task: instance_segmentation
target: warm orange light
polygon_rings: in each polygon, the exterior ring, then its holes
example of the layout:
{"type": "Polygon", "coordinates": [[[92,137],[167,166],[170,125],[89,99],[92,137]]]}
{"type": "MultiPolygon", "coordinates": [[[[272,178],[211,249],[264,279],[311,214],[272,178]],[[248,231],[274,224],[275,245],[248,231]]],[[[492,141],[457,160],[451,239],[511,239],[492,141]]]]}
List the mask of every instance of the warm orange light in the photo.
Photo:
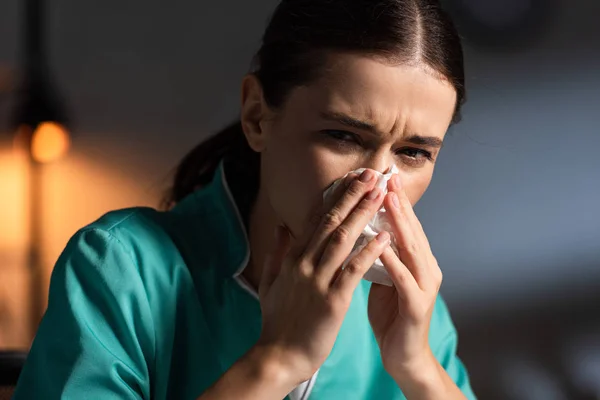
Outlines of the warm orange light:
{"type": "Polygon", "coordinates": [[[66,154],[70,146],[70,137],[65,127],[57,123],[51,122],[42,122],[37,128],[33,134],[31,141],[31,153],[34,160],[41,163],[45,163],[57,160],[65,154],[66,154]]]}
{"type": "Polygon", "coordinates": [[[29,225],[29,195],[28,181],[29,173],[28,164],[29,156],[28,151],[11,149],[6,136],[0,139],[0,292],[0,348],[28,348],[33,334],[29,327],[29,315],[30,297],[28,289],[29,270],[27,260],[29,225]]]}

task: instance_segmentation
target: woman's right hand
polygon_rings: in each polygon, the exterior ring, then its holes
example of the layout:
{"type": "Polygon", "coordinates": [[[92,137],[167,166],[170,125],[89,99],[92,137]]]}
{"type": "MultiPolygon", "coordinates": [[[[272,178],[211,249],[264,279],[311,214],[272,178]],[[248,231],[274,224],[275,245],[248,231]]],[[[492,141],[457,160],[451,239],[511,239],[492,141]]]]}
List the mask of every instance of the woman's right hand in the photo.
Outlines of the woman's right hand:
{"type": "Polygon", "coordinates": [[[342,265],[352,250],[354,244],[364,228],[381,206],[384,197],[380,189],[375,188],[376,174],[371,170],[366,170],[359,179],[354,175],[349,175],[344,183],[338,186],[332,198],[332,206],[322,217],[311,223],[297,243],[291,247],[289,233],[283,227],[277,229],[274,249],[266,260],[259,289],[259,294],[263,320],[261,336],[256,346],[276,359],[277,368],[283,371],[294,386],[310,378],[325,360],[331,351],[356,288],[365,273],[389,244],[390,234],[384,231],[351,260],[342,271],[342,265]]]}

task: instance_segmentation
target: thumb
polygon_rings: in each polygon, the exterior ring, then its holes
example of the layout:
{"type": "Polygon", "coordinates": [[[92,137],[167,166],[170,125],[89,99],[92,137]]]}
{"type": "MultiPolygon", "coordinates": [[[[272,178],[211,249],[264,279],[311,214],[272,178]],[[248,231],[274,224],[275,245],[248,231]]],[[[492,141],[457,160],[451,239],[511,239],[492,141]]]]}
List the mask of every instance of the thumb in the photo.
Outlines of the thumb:
{"type": "Polygon", "coordinates": [[[259,285],[259,297],[263,297],[270,288],[279,274],[282,265],[290,247],[290,240],[289,233],[283,226],[277,226],[274,237],[274,242],[271,250],[266,256],[259,285]]]}

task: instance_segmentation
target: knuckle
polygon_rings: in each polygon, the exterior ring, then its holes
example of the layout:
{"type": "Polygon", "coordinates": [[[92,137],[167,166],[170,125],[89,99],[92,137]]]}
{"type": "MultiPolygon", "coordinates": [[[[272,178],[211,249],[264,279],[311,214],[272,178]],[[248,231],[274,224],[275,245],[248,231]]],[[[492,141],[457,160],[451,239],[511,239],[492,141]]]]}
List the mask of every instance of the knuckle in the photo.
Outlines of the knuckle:
{"type": "Polygon", "coordinates": [[[402,285],[404,285],[407,281],[407,275],[400,272],[395,271],[393,277],[402,285]]]}
{"type": "Polygon", "coordinates": [[[323,215],[323,223],[325,228],[330,229],[334,229],[340,225],[342,223],[342,219],[338,210],[337,209],[333,209],[323,215]]]}
{"type": "Polygon", "coordinates": [[[379,208],[375,206],[372,202],[365,200],[358,205],[353,212],[355,215],[359,217],[359,219],[369,218],[369,219],[376,213],[379,208]]]}
{"type": "Polygon", "coordinates": [[[347,264],[345,268],[346,272],[352,275],[361,273],[363,263],[361,257],[357,256],[356,256],[347,264]]]}
{"type": "Polygon", "coordinates": [[[419,246],[417,242],[416,241],[412,241],[407,244],[406,249],[407,252],[412,255],[417,255],[419,252],[419,246]]]}
{"type": "Polygon", "coordinates": [[[315,280],[314,290],[317,297],[322,301],[326,303],[329,301],[330,291],[330,285],[324,282],[320,282],[317,280],[315,280]]]}
{"type": "Polygon", "coordinates": [[[402,252],[406,253],[411,256],[415,256],[419,253],[419,248],[418,243],[414,241],[409,241],[411,242],[406,243],[400,247],[399,246],[399,250],[404,251],[402,252]]]}
{"type": "Polygon", "coordinates": [[[350,232],[347,227],[342,226],[340,226],[332,233],[331,240],[334,244],[343,244],[348,241],[348,240],[350,236],[350,232]]]}
{"type": "Polygon", "coordinates": [[[440,286],[443,280],[443,273],[440,268],[436,268],[436,270],[434,273],[434,278],[435,282],[438,287],[440,286]]]}
{"type": "Polygon", "coordinates": [[[351,275],[355,274],[357,269],[357,266],[356,261],[353,260],[353,261],[347,264],[344,268],[344,273],[351,275]]]}
{"type": "Polygon", "coordinates": [[[297,274],[299,278],[303,280],[307,280],[311,278],[313,274],[313,269],[314,271],[313,265],[307,260],[302,260],[298,265],[297,270],[297,274]]]}

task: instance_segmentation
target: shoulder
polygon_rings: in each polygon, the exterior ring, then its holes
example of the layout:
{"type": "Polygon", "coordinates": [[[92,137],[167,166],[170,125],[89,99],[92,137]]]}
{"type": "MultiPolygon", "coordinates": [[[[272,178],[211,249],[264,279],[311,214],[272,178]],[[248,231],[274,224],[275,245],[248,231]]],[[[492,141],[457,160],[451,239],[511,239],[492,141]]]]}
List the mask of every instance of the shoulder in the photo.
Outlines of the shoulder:
{"type": "Polygon", "coordinates": [[[151,208],[143,207],[136,207],[108,212],[97,220],[82,228],[71,238],[65,250],[67,253],[79,250],[91,241],[99,245],[105,246],[109,250],[123,253],[131,257],[133,264],[140,266],[145,261],[161,258],[165,260],[171,259],[176,256],[177,250],[171,227],[172,217],[166,212],[161,212],[151,208]]]}
{"type": "Polygon", "coordinates": [[[195,292],[192,276],[179,248],[172,224],[173,215],[148,208],[131,208],[110,212],[78,231],[70,240],[57,262],[51,277],[49,307],[53,301],[57,306],[52,309],[81,308],[81,302],[73,299],[83,297],[95,304],[107,304],[116,314],[143,319],[145,328],[161,331],[172,329],[175,312],[181,303],[195,292]]]}
{"type": "Polygon", "coordinates": [[[161,212],[148,208],[131,208],[109,212],[97,220],[79,230],[69,241],[56,265],[51,284],[58,280],[66,280],[80,284],[101,285],[109,292],[124,294],[135,294],[137,298],[152,302],[155,297],[167,302],[183,284],[190,284],[189,273],[174,239],[168,213],[161,212]],[[177,276],[176,280],[171,278],[177,276]]]}
{"type": "MultiPolygon", "coordinates": [[[[156,248],[156,246],[167,247],[166,232],[162,227],[157,216],[158,212],[148,208],[132,208],[120,210],[111,211],[97,220],[82,228],[71,237],[59,259],[57,265],[68,264],[71,268],[88,269],[92,266],[103,269],[118,269],[118,265],[125,266],[138,272],[144,261],[146,250],[156,248]],[[90,265],[85,267],[82,258],[87,258],[90,265]],[[74,263],[68,261],[75,258],[80,260],[74,263]],[[108,262],[112,258],[113,263],[108,262]]],[[[157,252],[158,255],[164,252],[157,252]]]]}
{"type": "Polygon", "coordinates": [[[136,246],[148,244],[152,245],[168,236],[168,231],[166,227],[168,220],[166,213],[158,211],[154,209],[145,207],[130,208],[112,211],[105,214],[100,218],[79,230],[74,236],[74,239],[95,234],[103,235],[113,240],[120,242],[124,245],[136,245],[136,246]]]}

